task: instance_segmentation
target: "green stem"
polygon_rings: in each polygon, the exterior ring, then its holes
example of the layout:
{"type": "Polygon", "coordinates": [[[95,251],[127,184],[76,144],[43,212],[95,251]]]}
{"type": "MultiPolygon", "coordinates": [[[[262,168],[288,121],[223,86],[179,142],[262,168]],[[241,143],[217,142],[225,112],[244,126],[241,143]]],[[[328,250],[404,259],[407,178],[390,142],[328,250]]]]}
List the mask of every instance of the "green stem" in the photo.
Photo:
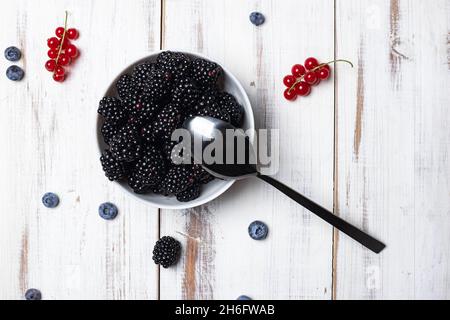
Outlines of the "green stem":
{"type": "MultiPolygon", "coordinates": [[[[326,63],[319,64],[318,66],[308,71],[309,72],[314,72],[326,65],[328,65],[332,63],[343,62],[350,64],[350,65],[353,69],[354,66],[352,62],[348,60],[343,59],[339,59],[337,60],[333,60],[326,63]]],[[[306,73],[303,75],[295,81],[293,85],[289,88],[289,93],[293,90],[295,86],[303,80],[306,74],[306,73]]]]}

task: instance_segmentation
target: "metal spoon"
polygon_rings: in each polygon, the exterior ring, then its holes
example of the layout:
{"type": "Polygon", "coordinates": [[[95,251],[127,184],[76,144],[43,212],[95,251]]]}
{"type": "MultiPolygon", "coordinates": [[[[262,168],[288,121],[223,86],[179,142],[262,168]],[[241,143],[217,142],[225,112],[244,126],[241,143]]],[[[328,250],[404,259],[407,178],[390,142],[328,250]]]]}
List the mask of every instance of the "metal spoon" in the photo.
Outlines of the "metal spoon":
{"type": "MultiPolygon", "coordinates": [[[[183,127],[188,130],[191,136],[191,155],[197,163],[202,163],[203,168],[216,177],[227,180],[234,180],[246,178],[254,176],[266,182],[274,187],[336,228],[352,238],[375,253],[380,253],[385,247],[385,245],[371,236],[345,221],[311,200],[287,186],[271,177],[260,173],[256,164],[250,160],[256,157],[254,149],[248,138],[245,138],[245,162],[240,164],[235,161],[231,164],[226,162],[227,146],[234,145],[236,140],[232,141],[227,141],[226,129],[237,130],[234,126],[224,121],[209,117],[197,117],[188,119],[184,122],[183,127]],[[222,139],[222,145],[223,163],[216,163],[208,164],[203,161],[203,152],[207,146],[217,139],[222,139]],[[201,148],[197,147],[201,141],[201,148]],[[194,145],[197,140],[197,146],[194,145]]],[[[236,130],[236,136],[244,135],[243,131],[236,130]]]]}

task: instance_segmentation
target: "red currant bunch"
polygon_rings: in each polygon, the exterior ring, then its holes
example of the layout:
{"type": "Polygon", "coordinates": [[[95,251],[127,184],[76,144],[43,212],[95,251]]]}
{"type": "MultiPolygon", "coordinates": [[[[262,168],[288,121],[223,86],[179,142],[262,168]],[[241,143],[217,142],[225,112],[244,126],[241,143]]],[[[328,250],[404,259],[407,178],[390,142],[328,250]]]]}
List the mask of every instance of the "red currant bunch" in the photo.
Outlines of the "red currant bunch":
{"type": "Polygon", "coordinates": [[[327,80],[331,74],[330,64],[337,62],[348,62],[353,68],[353,64],[349,61],[345,60],[336,60],[325,63],[319,63],[317,59],[313,57],[310,57],[305,60],[304,65],[298,64],[293,65],[291,69],[291,74],[284,77],[283,82],[287,88],[284,90],[284,97],[288,100],[294,101],[298,96],[308,96],[311,92],[312,86],[316,86],[323,80],[327,80]]]}
{"type": "Polygon", "coordinates": [[[75,40],[78,38],[79,34],[78,30],[73,28],[67,29],[67,19],[68,13],[66,12],[64,27],[60,27],[56,28],[55,33],[56,37],[52,37],[47,40],[47,44],[49,48],[47,55],[50,59],[45,64],[45,68],[49,71],[53,73],[53,79],[58,82],[63,82],[66,78],[67,73],[66,72],[65,67],[69,66],[79,55],[79,51],[76,46],[71,43],[71,40],[75,40]]]}

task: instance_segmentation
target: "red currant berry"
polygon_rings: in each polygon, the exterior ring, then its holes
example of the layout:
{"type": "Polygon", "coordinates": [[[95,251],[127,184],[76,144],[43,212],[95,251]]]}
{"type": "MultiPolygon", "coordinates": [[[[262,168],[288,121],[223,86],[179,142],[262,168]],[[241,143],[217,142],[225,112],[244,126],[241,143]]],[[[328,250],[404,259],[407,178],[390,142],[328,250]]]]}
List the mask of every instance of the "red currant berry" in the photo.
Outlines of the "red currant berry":
{"type": "Polygon", "coordinates": [[[319,64],[318,60],[312,57],[305,59],[305,66],[307,70],[311,70],[319,66],[319,64]]]}
{"type": "Polygon", "coordinates": [[[56,65],[56,61],[54,60],[49,60],[45,63],[45,67],[48,71],[53,72],[55,69],[56,65]]]}
{"type": "Polygon", "coordinates": [[[58,82],[63,82],[65,80],[65,76],[64,74],[62,75],[57,75],[55,72],[53,75],[53,79],[58,82]]]}
{"type": "Polygon", "coordinates": [[[331,69],[329,65],[327,64],[323,64],[325,65],[321,66],[321,70],[323,68],[328,70],[328,72],[329,70],[331,74],[331,69]]]}
{"type": "Polygon", "coordinates": [[[67,36],[70,40],[74,40],[78,38],[79,34],[77,30],[78,29],[72,28],[71,28],[67,30],[67,36]]]}
{"type": "Polygon", "coordinates": [[[296,79],[293,75],[286,75],[283,79],[283,84],[284,82],[285,86],[290,87],[295,83],[296,79]]]}
{"type": "Polygon", "coordinates": [[[305,82],[311,85],[317,85],[319,81],[319,80],[315,72],[307,72],[304,78],[305,82]]]}
{"type": "Polygon", "coordinates": [[[302,81],[295,86],[296,93],[300,96],[306,96],[310,94],[311,90],[311,86],[307,83],[303,81],[302,81]]]}
{"type": "Polygon", "coordinates": [[[290,90],[290,88],[288,88],[284,91],[284,95],[285,99],[292,101],[296,99],[297,97],[297,92],[296,94],[295,90],[290,90]]]}
{"type": "Polygon", "coordinates": [[[327,80],[329,78],[330,74],[330,73],[329,69],[323,68],[322,68],[316,72],[317,77],[321,80],[327,80]]]}
{"type": "Polygon", "coordinates": [[[65,30],[63,27],[58,27],[57,29],[56,27],[55,33],[58,38],[62,38],[63,35],[65,30]]]}
{"type": "Polygon", "coordinates": [[[64,76],[65,72],[65,69],[61,66],[57,65],[59,66],[56,66],[55,71],[54,70],[55,75],[62,76],[64,76]]]}
{"type": "Polygon", "coordinates": [[[47,44],[49,48],[55,49],[59,46],[59,42],[60,42],[58,38],[54,37],[52,37],[47,40],[47,44]]]}
{"type": "Polygon", "coordinates": [[[62,46],[63,49],[67,49],[70,44],[71,46],[71,44],[70,40],[66,37],[65,36],[62,46]]]}
{"type": "Polygon", "coordinates": [[[52,59],[55,59],[56,58],[58,54],[58,50],[56,49],[49,49],[48,53],[48,57],[52,59]]]}
{"type": "Polygon", "coordinates": [[[68,57],[73,58],[77,57],[78,53],[77,47],[72,44],[71,44],[69,45],[68,45],[65,51],[65,53],[66,53],[68,57]]]}
{"type": "Polygon", "coordinates": [[[64,66],[66,66],[70,64],[71,62],[71,58],[66,55],[67,54],[61,53],[58,59],[58,61],[59,65],[64,66]]]}
{"type": "Polygon", "coordinates": [[[304,66],[299,64],[296,64],[292,67],[291,72],[294,77],[299,77],[303,76],[306,72],[306,70],[304,66]]]}

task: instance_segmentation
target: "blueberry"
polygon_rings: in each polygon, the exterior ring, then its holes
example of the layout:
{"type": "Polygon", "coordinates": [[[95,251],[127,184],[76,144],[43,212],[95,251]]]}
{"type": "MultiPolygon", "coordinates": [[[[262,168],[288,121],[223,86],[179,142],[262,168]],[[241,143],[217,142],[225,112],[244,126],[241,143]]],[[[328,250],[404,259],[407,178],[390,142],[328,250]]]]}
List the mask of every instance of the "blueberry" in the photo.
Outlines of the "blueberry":
{"type": "Polygon", "coordinates": [[[41,300],[42,296],[40,291],[38,289],[30,288],[32,289],[28,289],[25,294],[25,299],[28,300],[41,300]]]}
{"type": "Polygon", "coordinates": [[[49,192],[50,193],[45,193],[43,197],[42,198],[42,202],[45,207],[50,208],[54,208],[58,206],[59,202],[59,198],[56,194],[49,192]]]}
{"type": "Polygon", "coordinates": [[[251,238],[255,240],[262,240],[266,238],[268,234],[268,228],[266,224],[260,221],[255,221],[250,224],[248,228],[248,232],[251,238]]]}
{"type": "Polygon", "coordinates": [[[103,219],[110,220],[114,219],[117,215],[118,213],[118,209],[114,204],[107,202],[102,204],[101,204],[98,211],[99,211],[99,214],[103,219]]]}
{"type": "Polygon", "coordinates": [[[19,67],[15,65],[11,65],[6,71],[7,78],[13,81],[19,81],[23,79],[24,75],[24,71],[19,67]]]}
{"type": "Polygon", "coordinates": [[[264,23],[265,21],[265,19],[264,15],[258,12],[252,12],[249,17],[251,23],[257,26],[258,26],[264,23]]]}
{"type": "Polygon", "coordinates": [[[235,300],[253,300],[251,298],[245,295],[242,295],[240,296],[235,300]]]}
{"type": "Polygon", "coordinates": [[[4,54],[6,59],[10,61],[18,61],[21,57],[21,51],[17,48],[13,46],[12,46],[5,49],[4,54]]]}

